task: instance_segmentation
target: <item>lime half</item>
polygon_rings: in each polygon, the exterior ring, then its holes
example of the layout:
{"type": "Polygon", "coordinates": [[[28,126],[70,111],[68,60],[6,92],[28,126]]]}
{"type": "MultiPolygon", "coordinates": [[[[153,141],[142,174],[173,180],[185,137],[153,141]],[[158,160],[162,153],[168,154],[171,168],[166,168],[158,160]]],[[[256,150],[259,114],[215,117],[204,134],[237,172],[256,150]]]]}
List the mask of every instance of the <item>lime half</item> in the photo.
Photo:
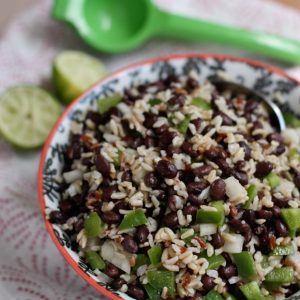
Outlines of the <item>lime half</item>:
{"type": "Polygon", "coordinates": [[[27,149],[36,148],[40,146],[45,142],[50,130],[59,116],[61,111],[60,105],[50,94],[39,88],[31,86],[18,86],[20,87],[9,88],[4,94],[0,96],[0,132],[3,138],[10,143],[18,148],[27,149]]]}
{"type": "Polygon", "coordinates": [[[82,93],[93,84],[102,78],[106,75],[106,70],[102,62],[95,58],[91,56],[81,52],[77,51],[63,51],[55,58],[53,66],[53,81],[59,96],[64,103],[68,104],[82,93]]]}

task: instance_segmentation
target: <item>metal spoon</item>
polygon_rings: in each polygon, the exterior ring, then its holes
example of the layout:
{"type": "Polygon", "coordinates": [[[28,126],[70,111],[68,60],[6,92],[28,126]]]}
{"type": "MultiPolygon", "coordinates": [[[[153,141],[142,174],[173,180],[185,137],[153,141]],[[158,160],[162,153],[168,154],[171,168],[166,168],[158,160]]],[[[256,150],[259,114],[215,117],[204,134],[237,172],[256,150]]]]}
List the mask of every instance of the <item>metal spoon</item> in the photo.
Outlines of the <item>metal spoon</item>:
{"type": "Polygon", "coordinates": [[[282,113],[279,107],[273,102],[265,98],[254,91],[242,85],[232,82],[220,80],[213,80],[212,83],[219,91],[229,91],[233,93],[235,95],[245,95],[246,99],[253,99],[260,102],[263,102],[268,111],[269,111],[270,115],[271,124],[280,132],[284,130],[286,127],[285,121],[282,113]]]}

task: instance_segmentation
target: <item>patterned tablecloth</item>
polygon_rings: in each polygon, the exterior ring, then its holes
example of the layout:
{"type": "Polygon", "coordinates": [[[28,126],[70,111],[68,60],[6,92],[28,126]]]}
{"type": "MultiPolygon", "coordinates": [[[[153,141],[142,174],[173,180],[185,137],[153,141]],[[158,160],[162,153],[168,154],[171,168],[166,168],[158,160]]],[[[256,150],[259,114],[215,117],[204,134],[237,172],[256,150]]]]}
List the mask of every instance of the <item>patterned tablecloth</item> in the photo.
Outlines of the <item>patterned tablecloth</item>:
{"type": "MultiPolygon", "coordinates": [[[[0,296],[0,300],[84,300],[105,299],[80,279],[65,262],[49,238],[40,215],[36,189],[36,180],[39,157],[39,152],[19,153],[0,140],[0,296]]],[[[223,47],[206,44],[186,43],[171,41],[151,41],[143,47],[133,52],[116,56],[99,54],[86,47],[74,33],[71,29],[49,18],[51,0],[41,0],[33,7],[29,7],[27,11],[16,17],[0,38],[0,93],[8,86],[23,83],[39,84],[51,90],[50,78],[51,62],[56,53],[63,49],[81,49],[96,55],[105,62],[109,70],[115,70],[132,62],[153,56],[174,53],[191,51],[225,53],[244,56],[256,57],[248,53],[223,47]]],[[[239,0],[156,0],[157,4],[164,8],[184,14],[248,28],[253,28],[300,39],[300,14],[288,8],[267,0],[253,0],[249,1],[239,0]]],[[[300,69],[296,68],[288,70],[292,74],[300,77],[300,69]]]]}

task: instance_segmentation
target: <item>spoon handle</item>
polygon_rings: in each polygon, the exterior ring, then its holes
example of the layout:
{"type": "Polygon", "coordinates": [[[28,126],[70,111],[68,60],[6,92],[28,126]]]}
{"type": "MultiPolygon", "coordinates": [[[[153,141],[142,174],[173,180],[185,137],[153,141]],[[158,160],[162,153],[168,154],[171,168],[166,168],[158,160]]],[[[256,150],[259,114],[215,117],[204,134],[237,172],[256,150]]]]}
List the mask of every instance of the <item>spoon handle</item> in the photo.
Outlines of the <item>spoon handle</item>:
{"type": "Polygon", "coordinates": [[[172,14],[159,10],[157,12],[159,16],[160,24],[157,24],[157,33],[159,36],[196,41],[206,41],[215,42],[232,46],[236,46],[240,48],[255,52],[290,63],[300,63],[300,42],[298,41],[278,36],[266,33],[245,30],[197,19],[172,14]]]}

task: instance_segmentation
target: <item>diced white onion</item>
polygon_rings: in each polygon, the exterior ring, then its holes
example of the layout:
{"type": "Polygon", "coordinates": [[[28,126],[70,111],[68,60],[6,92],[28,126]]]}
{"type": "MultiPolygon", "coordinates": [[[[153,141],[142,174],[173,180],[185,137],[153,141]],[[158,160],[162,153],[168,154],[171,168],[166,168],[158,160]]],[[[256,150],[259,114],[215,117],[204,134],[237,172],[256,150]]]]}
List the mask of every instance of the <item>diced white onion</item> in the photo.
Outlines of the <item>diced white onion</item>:
{"type": "Polygon", "coordinates": [[[230,202],[232,202],[236,204],[243,203],[245,203],[247,200],[248,199],[246,190],[235,177],[232,176],[226,179],[225,178],[226,190],[226,194],[229,198],[230,202]]]}
{"type": "Polygon", "coordinates": [[[113,241],[106,241],[102,246],[101,251],[101,255],[103,259],[111,263],[128,274],[130,274],[130,264],[129,259],[130,255],[123,250],[120,245],[113,241]]]}
{"type": "Polygon", "coordinates": [[[200,236],[212,235],[213,234],[217,232],[217,226],[214,224],[209,224],[203,223],[205,224],[200,224],[200,236]]]}
{"type": "Polygon", "coordinates": [[[235,234],[223,233],[222,236],[225,242],[224,246],[223,248],[224,252],[233,253],[238,253],[242,252],[243,248],[244,238],[243,236],[239,234],[235,234]]]}
{"type": "Polygon", "coordinates": [[[82,179],[82,175],[83,175],[82,171],[81,171],[77,169],[75,170],[74,170],[67,172],[63,173],[63,178],[65,179],[66,183],[71,183],[77,180],[82,179]]]}

